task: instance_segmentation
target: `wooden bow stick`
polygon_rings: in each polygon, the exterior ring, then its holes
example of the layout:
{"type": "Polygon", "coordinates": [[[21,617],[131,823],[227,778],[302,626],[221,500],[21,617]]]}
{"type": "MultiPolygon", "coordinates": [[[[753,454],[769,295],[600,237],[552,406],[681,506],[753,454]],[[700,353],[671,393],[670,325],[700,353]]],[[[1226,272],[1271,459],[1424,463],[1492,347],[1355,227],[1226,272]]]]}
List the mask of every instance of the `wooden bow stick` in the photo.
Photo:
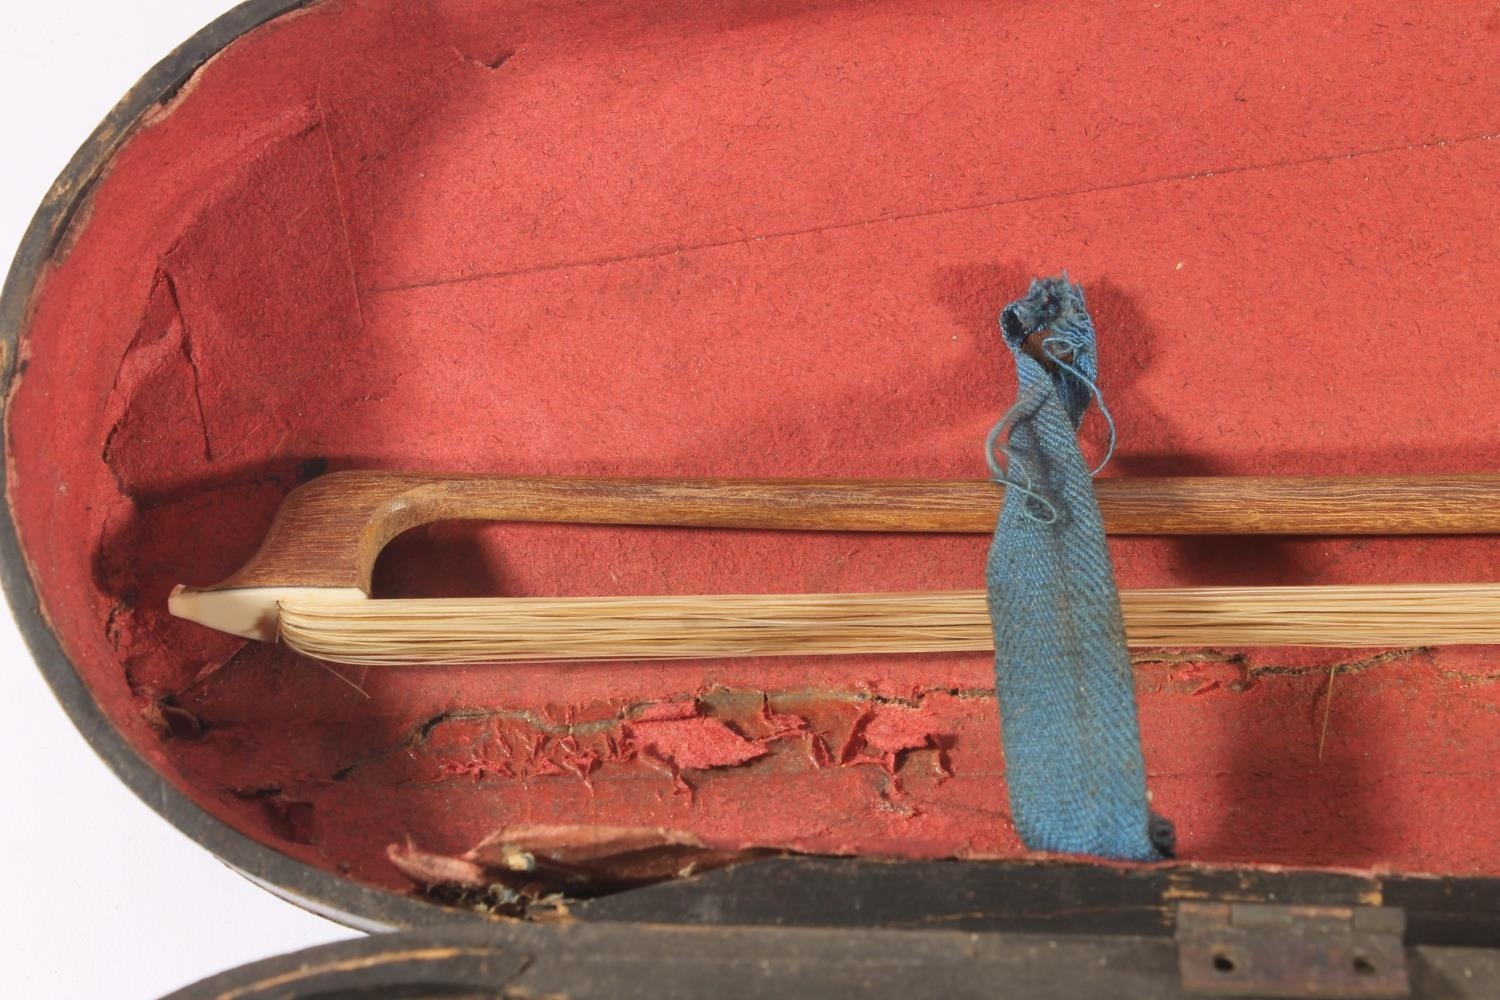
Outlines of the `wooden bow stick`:
{"type": "MultiPolygon", "coordinates": [[[[257,555],[229,579],[205,588],[177,587],[170,600],[171,613],[225,632],[286,645],[322,660],[361,664],[461,663],[510,661],[691,658],[759,655],[986,650],[992,648],[984,595],[978,590],[905,594],[825,594],[640,597],[376,600],[369,597],[372,571],[380,550],[401,532],[426,523],[453,519],[754,529],[988,534],[993,531],[1003,490],[990,482],[607,479],[340,472],[309,482],[288,496],[257,555]]],[[[1327,535],[1500,533],[1500,475],[1411,477],[1301,477],[1100,479],[1095,484],[1107,531],[1116,535],[1327,535]]],[[[1418,645],[1500,642],[1500,584],[1199,588],[1123,591],[1121,598],[1131,645],[1418,645]]]]}

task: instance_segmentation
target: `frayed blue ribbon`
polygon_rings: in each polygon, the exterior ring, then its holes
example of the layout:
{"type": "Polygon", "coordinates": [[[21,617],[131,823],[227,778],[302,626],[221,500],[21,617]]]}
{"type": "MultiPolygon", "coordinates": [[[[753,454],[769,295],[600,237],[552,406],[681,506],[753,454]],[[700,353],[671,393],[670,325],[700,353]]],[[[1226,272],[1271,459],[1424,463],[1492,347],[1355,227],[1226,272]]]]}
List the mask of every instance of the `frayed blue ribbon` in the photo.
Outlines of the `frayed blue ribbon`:
{"type": "Polygon", "coordinates": [[[1025,296],[1002,311],[999,324],[1017,365],[1018,399],[987,436],[986,453],[992,476],[1007,489],[986,569],[988,603],[995,634],[996,674],[1011,812],[1020,839],[1031,850],[1146,861],[1172,856],[1172,827],[1149,809],[1131,669],[1115,581],[1091,480],[1113,454],[1116,430],[1098,387],[1094,328],[1080,288],[1063,276],[1034,280],[1025,296]],[[1096,469],[1088,470],[1077,442],[1078,428],[1094,400],[1110,425],[1110,447],[1096,469]]]}

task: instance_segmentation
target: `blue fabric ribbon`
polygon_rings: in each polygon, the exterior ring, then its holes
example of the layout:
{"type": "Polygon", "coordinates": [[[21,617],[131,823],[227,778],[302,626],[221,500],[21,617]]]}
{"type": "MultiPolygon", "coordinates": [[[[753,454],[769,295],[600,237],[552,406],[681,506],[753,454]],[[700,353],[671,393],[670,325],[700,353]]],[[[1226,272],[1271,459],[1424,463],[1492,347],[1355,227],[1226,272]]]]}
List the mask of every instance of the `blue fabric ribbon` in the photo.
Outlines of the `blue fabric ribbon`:
{"type": "Polygon", "coordinates": [[[1004,338],[1014,355],[1019,382],[1017,401],[988,435],[987,450],[992,476],[1007,488],[986,569],[988,603],[995,636],[997,685],[1011,812],[1018,834],[1028,849],[1144,861],[1172,856],[1172,825],[1149,810],[1132,676],[1116,584],[1091,479],[1076,436],[1091,401],[1099,397],[1094,329],[1080,288],[1063,276],[1033,281],[1025,297],[1006,307],[999,318],[1004,338]]]}

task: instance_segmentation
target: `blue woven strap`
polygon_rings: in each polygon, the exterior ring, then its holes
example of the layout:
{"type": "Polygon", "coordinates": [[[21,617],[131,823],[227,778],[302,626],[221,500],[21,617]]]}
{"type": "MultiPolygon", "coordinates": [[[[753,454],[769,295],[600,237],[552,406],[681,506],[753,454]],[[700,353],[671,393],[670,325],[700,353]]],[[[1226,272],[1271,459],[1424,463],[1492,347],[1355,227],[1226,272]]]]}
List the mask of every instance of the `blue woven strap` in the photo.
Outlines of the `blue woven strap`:
{"type": "Polygon", "coordinates": [[[1171,855],[1171,825],[1149,811],[1132,677],[1116,585],[1089,470],[1077,444],[1077,431],[1098,387],[1094,329],[1080,289],[1064,276],[1033,281],[1027,295],[1001,312],[1002,332],[1015,357],[1019,382],[1017,402],[991,432],[988,451],[992,472],[1007,488],[986,571],[989,609],[995,634],[997,686],[1011,810],[1017,832],[1028,849],[1130,860],[1154,860],[1171,855]]]}

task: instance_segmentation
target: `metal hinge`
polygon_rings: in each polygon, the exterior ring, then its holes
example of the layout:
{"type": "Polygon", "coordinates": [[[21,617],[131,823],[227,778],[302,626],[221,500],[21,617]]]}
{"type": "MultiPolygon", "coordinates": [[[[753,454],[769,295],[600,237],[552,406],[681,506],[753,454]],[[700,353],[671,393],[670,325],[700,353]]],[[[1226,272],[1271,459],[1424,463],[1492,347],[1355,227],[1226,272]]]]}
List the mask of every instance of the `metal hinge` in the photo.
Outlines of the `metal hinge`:
{"type": "Polygon", "coordinates": [[[1404,913],[1400,908],[1295,906],[1266,904],[1186,902],[1177,906],[1177,937],[1182,985],[1186,992],[1231,996],[1384,998],[1408,996],[1410,990],[1403,939],[1404,913]]]}

